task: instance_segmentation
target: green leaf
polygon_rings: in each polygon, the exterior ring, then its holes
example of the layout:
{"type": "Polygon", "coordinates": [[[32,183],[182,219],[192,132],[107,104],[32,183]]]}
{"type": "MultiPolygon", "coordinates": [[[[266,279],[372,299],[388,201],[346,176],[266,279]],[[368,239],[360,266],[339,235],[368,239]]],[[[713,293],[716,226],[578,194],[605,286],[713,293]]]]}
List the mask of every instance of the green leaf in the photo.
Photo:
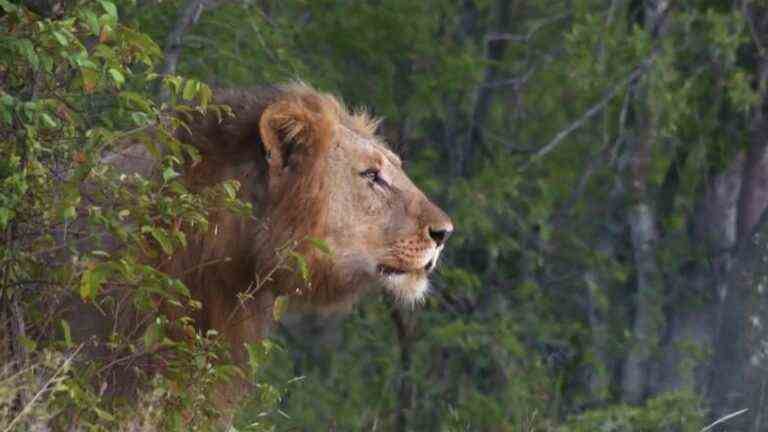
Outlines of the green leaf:
{"type": "Polygon", "coordinates": [[[41,61],[43,65],[43,68],[47,74],[48,72],[49,74],[53,72],[54,59],[53,58],[48,56],[41,57],[41,61]]]}
{"type": "Polygon", "coordinates": [[[134,112],[130,115],[135,125],[142,126],[150,124],[150,120],[146,113],[142,112],[134,112]]]}
{"type": "Polygon", "coordinates": [[[53,35],[61,46],[65,47],[69,45],[69,43],[65,35],[58,31],[54,30],[52,32],[53,35]]]}
{"type": "Polygon", "coordinates": [[[231,183],[233,182],[224,182],[222,185],[223,189],[224,188],[227,195],[230,199],[234,199],[236,198],[237,190],[236,186],[231,183]]]}
{"type": "Polygon", "coordinates": [[[42,119],[45,126],[51,128],[55,128],[57,125],[56,121],[48,114],[46,113],[41,113],[41,119],[42,119]]]}
{"type": "Polygon", "coordinates": [[[14,97],[6,93],[4,93],[0,98],[0,102],[4,105],[9,107],[14,105],[14,97]]]}
{"type": "Polygon", "coordinates": [[[180,174],[173,169],[172,167],[168,166],[163,170],[162,175],[163,180],[167,182],[168,181],[179,176],[180,174]]]}
{"type": "Polygon", "coordinates": [[[96,87],[99,80],[99,75],[95,70],[88,68],[80,68],[83,82],[83,88],[86,93],[90,93],[94,91],[96,87]]]}
{"type": "Polygon", "coordinates": [[[187,245],[187,240],[186,236],[184,232],[179,230],[173,230],[172,234],[176,240],[183,246],[181,247],[186,247],[187,245]]]}
{"type": "Polygon", "coordinates": [[[0,98],[0,102],[2,102],[2,114],[3,120],[6,125],[12,125],[13,119],[14,98],[10,94],[4,93],[0,98]]]}
{"type": "Polygon", "coordinates": [[[137,93],[128,91],[119,92],[119,96],[127,102],[129,106],[140,110],[146,112],[150,112],[152,108],[150,100],[137,93]]]}
{"type": "Polygon", "coordinates": [[[5,228],[10,220],[14,217],[14,212],[10,209],[4,207],[0,207],[0,228],[5,228]]]}
{"type": "Polygon", "coordinates": [[[198,81],[190,79],[186,81],[182,95],[182,98],[189,100],[193,99],[200,85],[198,81]]]}
{"type": "Polygon", "coordinates": [[[181,280],[177,279],[172,279],[171,284],[171,288],[183,295],[185,297],[189,298],[191,297],[191,293],[184,283],[181,280]]]}
{"type": "Polygon", "coordinates": [[[87,10],[83,12],[85,21],[87,22],[90,30],[93,36],[99,36],[101,31],[101,27],[98,18],[95,13],[94,14],[91,10],[87,10]]]}
{"type": "Polygon", "coordinates": [[[106,63],[118,61],[117,55],[114,48],[104,43],[100,43],[93,48],[91,55],[92,58],[103,59],[106,63]]]}
{"type": "Polygon", "coordinates": [[[279,296],[275,301],[273,307],[273,317],[275,321],[279,321],[284,314],[287,310],[289,305],[288,296],[279,296]]]}
{"type": "Polygon", "coordinates": [[[27,39],[21,39],[16,42],[18,49],[30,64],[32,66],[33,70],[37,70],[39,67],[39,59],[37,54],[31,41],[27,39]]]}
{"type": "Polygon", "coordinates": [[[333,252],[327,242],[323,239],[312,237],[307,237],[307,241],[309,241],[312,246],[322,252],[326,255],[332,256],[333,252]]]}
{"type": "Polygon", "coordinates": [[[96,265],[93,269],[89,269],[84,272],[81,277],[80,290],[80,295],[83,300],[92,301],[98,294],[100,289],[111,273],[111,268],[107,265],[103,263],[96,265]]]}
{"type": "Polygon", "coordinates": [[[64,341],[67,348],[71,348],[73,345],[71,334],[71,330],[70,326],[66,320],[62,319],[60,322],[63,331],[64,337],[64,341]]]}
{"type": "Polygon", "coordinates": [[[177,94],[180,88],[181,84],[182,78],[177,76],[166,75],[163,79],[163,83],[173,94],[177,94]]]}
{"type": "Polygon", "coordinates": [[[149,349],[151,347],[157,342],[161,340],[164,335],[163,327],[161,322],[157,321],[147,327],[143,337],[145,349],[149,349]]]}
{"type": "Polygon", "coordinates": [[[159,243],[165,254],[170,255],[172,254],[174,249],[171,240],[163,229],[155,227],[149,226],[142,227],[142,232],[148,233],[159,243]]]}
{"type": "Polygon", "coordinates": [[[244,344],[248,353],[248,363],[251,368],[251,372],[254,373],[265,363],[266,363],[270,352],[274,345],[271,341],[264,340],[264,341],[252,343],[246,343],[244,344]]]}
{"type": "Polygon", "coordinates": [[[79,51],[65,56],[74,64],[78,66],[78,67],[91,69],[95,71],[100,67],[91,59],[86,51],[79,51]]]}
{"type": "Polygon", "coordinates": [[[185,429],[183,429],[184,421],[182,417],[182,413],[178,410],[174,410],[170,415],[170,421],[168,425],[168,429],[166,430],[173,431],[181,431],[185,429]]]}
{"type": "Polygon", "coordinates": [[[10,13],[14,12],[18,10],[18,6],[14,5],[10,3],[6,0],[0,0],[0,8],[2,8],[5,12],[10,13]]]}
{"type": "Polygon", "coordinates": [[[310,278],[310,272],[307,260],[304,256],[298,253],[291,251],[290,254],[296,261],[297,268],[301,276],[305,283],[309,282],[310,278]]]}
{"type": "MultiPolygon", "coordinates": [[[[123,28],[122,31],[123,38],[139,49],[142,55],[146,55],[140,61],[152,63],[152,58],[158,58],[162,56],[162,51],[158,45],[146,34],[127,28],[123,28]]],[[[149,74],[148,79],[153,79],[157,74],[149,74]]]]}
{"type": "Polygon", "coordinates": [[[70,220],[71,220],[75,219],[76,215],[76,210],[74,206],[68,206],[61,210],[61,219],[70,220]]]}
{"type": "Polygon", "coordinates": [[[112,2],[104,0],[99,0],[99,2],[107,13],[111,17],[115,20],[117,20],[117,8],[112,2]]]}
{"type": "Polygon", "coordinates": [[[100,409],[100,408],[93,406],[92,408],[99,418],[106,421],[112,422],[116,421],[116,418],[111,414],[110,413],[100,409]]]}
{"type": "Polygon", "coordinates": [[[109,72],[116,84],[119,89],[125,82],[125,78],[123,74],[118,70],[114,68],[109,68],[108,72],[109,72]]]}
{"type": "Polygon", "coordinates": [[[207,107],[209,103],[212,99],[212,92],[209,86],[203,83],[202,82],[198,93],[200,104],[203,108],[207,107]]]}
{"type": "Polygon", "coordinates": [[[230,379],[236,376],[243,379],[247,379],[246,373],[239,367],[235,365],[231,364],[224,364],[220,365],[216,365],[213,370],[218,374],[226,379],[230,379]]]}
{"type": "Polygon", "coordinates": [[[20,334],[17,338],[25,348],[29,351],[35,351],[37,347],[37,343],[33,340],[21,335],[20,334]]]}

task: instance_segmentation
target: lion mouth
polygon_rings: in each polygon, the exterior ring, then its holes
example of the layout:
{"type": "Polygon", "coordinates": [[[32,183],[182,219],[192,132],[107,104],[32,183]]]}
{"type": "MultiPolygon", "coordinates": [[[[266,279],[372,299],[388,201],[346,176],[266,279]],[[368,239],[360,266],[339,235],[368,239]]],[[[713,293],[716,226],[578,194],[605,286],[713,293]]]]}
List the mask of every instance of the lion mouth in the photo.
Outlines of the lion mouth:
{"type": "Polygon", "coordinates": [[[400,275],[420,273],[428,274],[434,269],[436,264],[434,259],[432,259],[423,267],[417,269],[407,270],[399,268],[384,264],[379,264],[377,267],[377,273],[382,276],[388,277],[389,276],[398,276],[400,275]]]}
{"type": "Polygon", "coordinates": [[[407,271],[383,264],[379,264],[377,268],[378,273],[383,276],[391,276],[402,275],[408,273],[407,271]]]}
{"type": "Polygon", "coordinates": [[[423,269],[425,272],[430,273],[435,269],[436,265],[436,259],[433,258],[427,263],[423,269]]]}

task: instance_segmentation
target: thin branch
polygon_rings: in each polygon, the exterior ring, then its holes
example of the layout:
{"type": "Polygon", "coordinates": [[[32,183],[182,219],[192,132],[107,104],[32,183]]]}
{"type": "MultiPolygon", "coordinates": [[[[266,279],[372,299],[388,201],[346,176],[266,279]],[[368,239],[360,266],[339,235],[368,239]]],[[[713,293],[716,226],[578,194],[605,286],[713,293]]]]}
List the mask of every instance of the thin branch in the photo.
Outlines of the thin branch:
{"type": "Polygon", "coordinates": [[[186,276],[192,273],[205,267],[222,263],[231,262],[232,258],[227,256],[228,257],[219,258],[206,261],[194,266],[184,270],[184,271],[177,276],[179,278],[186,276]]]}
{"type": "Polygon", "coordinates": [[[591,178],[601,165],[605,163],[612,164],[618,152],[617,148],[620,146],[624,139],[624,126],[630,98],[630,91],[627,91],[625,96],[620,115],[619,128],[619,132],[617,137],[613,142],[607,141],[596,153],[589,156],[586,169],[578,184],[574,187],[570,197],[562,207],[556,214],[552,222],[552,226],[559,227],[583,196],[591,178]]]}
{"type": "MultiPolygon", "coordinates": [[[[594,105],[579,118],[566,128],[562,130],[546,145],[539,150],[522,168],[527,167],[555,149],[564,139],[574,131],[580,128],[590,119],[604,108],[619,92],[623,88],[632,84],[647,72],[661,49],[661,46],[656,46],[647,58],[636,67],[634,71],[618,83],[612,87],[598,103],[594,105]]],[[[669,14],[674,7],[675,1],[670,1],[666,8],[658,13],[658,17],[654,23],[652,29],[652,34],[656,36],[664,25],[669,14]]]]}
{"type": "Polygon", "coordinates": [[[522,146],[509,141],[504,137],[484,127],[482,129],[483,133],[490,139],[502,145],[507,152],[514,153],[523,153],[528,154],[532,153],[536,151],[536,149],[531,147],[522,146]]]}
{"type": "Polygon", "coordinates": [[[505,79],[481,84],[481,86],[489,88],[494,88],[508,86],[512,86],[516,88],[516,89],[527,83],[527,82],[536,70],[536,66],[532,66],[527,72],[525,72],[522,76],[514,78],[505,79]]]}
{"type": "Polygon", "coordinates": [[[167,75],[174,74],[180,57],[184,33],[195,24],[198,20],[205,7],[205,0],[189,0],[183,8],[182,8],[176,23],[172,30],[169,34],[166,42],[165,53],[165,60],[161,69],[161,75],[167,75]]]}
{"type": "Polygon", "coordinates": [[[746,2],[742,2],[742,14],[746,17],[746,21],[748,25],[753,42],[754,42],[760,56],[765,56],[766,52],[765,48],[762,43],[760,39],[759,32],[756,27],[754,22],[753,15],[749,10],[749,2],[745,1],[746,2]]]}
{"type": "MultiPolygon", "coordinates": [[[[166,42],[164,54],[164,62],[160,70],[160,74],[164,76],[175,74],[178,63],[180,58],[183,45],[183,39],[185,35],[198,21],[203,11],[217,7],[227,2],[227,0],[216,1],[198,0],[188,0],[180,12],[176,23],[169,34],[166,42]]],[[[163,88],[161,95],[161,100],[167,100],[170,96],[167,89],[163,88]]]]}
{"type": "Polygon", "coordinates": [[[15,426],[31,409],[34,405],[57,379],[58,379],[61,374],[66,371],[74,358],[84,345],[82,343],[61,365],[55,372],[19,413],[4,430],[3,432],[9,432],[13,431],[15,426]]]}
{"type": "Polygon", "coordinates": [[[633,83],[649,70],[653,57],[650,57],[638,66],[635,70],[622,80],[607,91],[603,98],[589,109],[579,118],[557,134],[550,142],[535,153],[533,157],[529,160],[525,167],[537,161],[552,151],[567,137],[573,132],[581,127],[590,119],[598,113],[625,87],[633,83]]]}
{"type": "Polygon", "coordinates": [[[700,432],[706,432],[710,430],[715,426],[737,416],[741,415],[749,411],[749,409],[744,409],[737,411],[722,417],[709,425],[702,429],[701,430],[700,432]]]}
{"type": "MultiPolygon", "coordinates": [[[[497,81],[497,75],[501,72],[500,63],[508,46],[508,40],[496,37],[486,37],[485,50],[485,58],[487,62],[482,83],[476,91],[472,109],[471,122],[467,131],[465,143],[459,149],[456,159],[456,172],[461,176],[468,172],[468,165],[487,150],[482,131],[482,127],[490,110],[492,100],[495,94],[487,84],[497,81]]],[[[495,25],[500,31],[510,26],[512,0],[497,0],[496,9],[498,17],[495,25]]]]}
{"type": "Polygon", "coordinates": [[[530,41],[537,32],[547,25],[553,24],[562,19],[568,18],[571,14],[569,13],[565,13],[552,16],[542,20],[532,27],[525,35],[513,34],[505,32],[491,32],[486,35],[486,42],[503,40],[518,43],[526,43],[530,41]]]}
{"type": "Polygon", "coordinates": [[[739,239],[733,249],[735,253],[736,258],[739,259],[745,258],[753,255],[758,244],[757,238],[762,230],[768,223],[768,205],[763,211],[759,219],[753,226],[749,234],[741,239],[739,239]]]}
{"type": "Polygon", "coordinates": [[[396,306],[391,306],[391,311],[390,315],[395,325],[398,342],[400,350],[400,375],[396,411],[396,424],[395,429],[399,432],[408,430],[408,414],[411,410],[411,401],[413,392],[413,388],[408,376],[410,374],[412,362],[411,341],[414,329],[412,319],[408,316],[403,316],[404,312],[396,306]]]}

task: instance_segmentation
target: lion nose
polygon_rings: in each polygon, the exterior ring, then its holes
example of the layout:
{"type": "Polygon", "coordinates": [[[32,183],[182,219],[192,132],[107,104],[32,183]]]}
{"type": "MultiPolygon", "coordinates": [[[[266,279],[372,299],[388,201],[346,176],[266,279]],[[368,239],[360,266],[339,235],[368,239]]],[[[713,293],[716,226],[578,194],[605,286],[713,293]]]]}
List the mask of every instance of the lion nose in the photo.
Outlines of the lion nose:
{"type": "Polygon", "coordinates": [[[445,243],[445,242],[451,234],[453,230],[453,226],[446,226],[442,227],[429,227],[429,235],[433,241],[437,244],[438,247],[445,243]]]}

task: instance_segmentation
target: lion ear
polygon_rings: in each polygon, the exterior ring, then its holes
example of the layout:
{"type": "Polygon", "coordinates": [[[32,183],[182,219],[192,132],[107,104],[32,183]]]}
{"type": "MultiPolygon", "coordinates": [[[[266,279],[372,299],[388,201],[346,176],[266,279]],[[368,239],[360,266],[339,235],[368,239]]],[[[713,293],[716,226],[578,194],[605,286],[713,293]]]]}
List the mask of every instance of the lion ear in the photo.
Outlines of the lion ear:
{"type": "Polygon", "coordinates": [[[266,156],[270,177],[278,177],[287,166],[301,165],[308,160],[316,159],[329,145],[332,129],[329,113],[324,109],[322,100],[318,97],[305,96],[275,101],[265,109],[260,119],[259,129],[266,156]]]}

